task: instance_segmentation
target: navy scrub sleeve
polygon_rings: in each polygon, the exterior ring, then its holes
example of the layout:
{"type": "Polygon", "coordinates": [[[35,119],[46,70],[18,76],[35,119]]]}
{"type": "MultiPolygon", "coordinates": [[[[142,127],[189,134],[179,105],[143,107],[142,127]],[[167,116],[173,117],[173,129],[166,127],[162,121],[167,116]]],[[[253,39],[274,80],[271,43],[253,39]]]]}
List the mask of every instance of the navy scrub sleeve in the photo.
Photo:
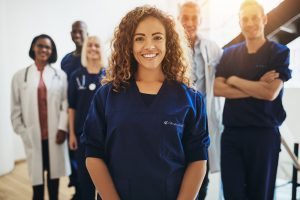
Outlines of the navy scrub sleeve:
{"type": "Polygon", "coordinates": [[[104,96],[99,94],[99,93],[103,93],[103,90],[108,88],[106,87],[100,87],[95,94],[91,104],[89,110],[84,126],[84,132],[81,137],[81,142],[85,144],[86,146],[86,157],[93,157],[103,159],[105,160],[105,152],[104,148],[105,144],[105,140],[106,126],[104,114],[104,105],[105,105],[102,98],[104,96]],[[93,131],[97,129],[97,132],[93,131]],[[85,134],[87,133],[93,133],[91,134],[85,134]]]}
{"type": "Polygon", "coordinates": [[[291,77],[291,70],[287,67],[289,67],[290,49],[285,46],[278,44],[273,44],[279,47],[274,49],[275,53],[273,54],[270,63],[271,61],[271,66],[274,66],[274,68],[279,74],[279,78],[284,82],[288,81],[291,77]]]}
{"type": "MultiPolygon", "coordinates": [[[[203,96],[198,92],[195,91],[194,102],[195,102],[194,106],[186,120],[186,125],[187,123],[186,129],[184,132],[183,141],[183,145],[187,163],[200,160],[207,160],[208,156],[207,151],[208,146],[210,142],[209,140],[208,133],[207,121],[205,105],[203,96]]],[[[191,105],[193,105],[192,102],[191,105]]]]}

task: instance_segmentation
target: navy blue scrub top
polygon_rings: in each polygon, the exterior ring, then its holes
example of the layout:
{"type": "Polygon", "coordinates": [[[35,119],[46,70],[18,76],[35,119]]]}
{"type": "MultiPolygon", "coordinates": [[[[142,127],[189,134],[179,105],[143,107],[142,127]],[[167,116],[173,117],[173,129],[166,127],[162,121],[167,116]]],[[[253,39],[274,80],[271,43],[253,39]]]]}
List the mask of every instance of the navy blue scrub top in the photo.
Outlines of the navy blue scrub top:
{"type": "Polygon", "coordinates": [[[94,94],[101,85],[101,81],[105,74],[105,70],[102,68],[98,74],[89,74],[86,68],[82,67],[73,72],[70,78],[68,86],[68,96],[69,108],[75,109],[75,132],[77,137],[80,136],[83,130],[83,126],[94,94]]]}
{"type": "Polygon", "coordinates": [[[209,140],[205,107],[203,98],[200,93],[174,81],[164,81],[163,85],[151,104],[147,106],[142,98],[135,81],[131,80],[128,90],[117,93],[112,90],[112,84],[107,84],[101,87],[95,95],[88,114],[85,124],[83,139],[86,146],[86,156],[100,158],[106,162],[118,192],[122,200],[174,200],[177,196],[187,164],[194,161],[203,160],[207,160],[207,149],[209,145],[209,140]]]}
{"type": "Polygon", "coordinates": [[[69,80],[71,76],[71,74],[77,70],[78,69],[83,67],[81,63],[81,56],[75,56],[74,57],[73,52],[71,52],[64,56],[61,62],[61,68],[67,75],[67,79],[69,80]]]}
{"type": "MultiPolygon", "coordinates": [[[[241,78],[253,81],[258,81],[267,71],[274,70],[279,73],[279,77],[283,82],[288,81],[291,77],[291,71],[289,68],[289,50],[286,46],[270,41],[266,41],[262,47],[255,53],[251,54],[247,53],[247,48],[245,42],[243,42],[225,49],[219,65],[217,67],[216,77],[221,77],[228,78],[233,75],[237,76],[241,78]]],[[[276,99],[272,101],[262,100],[250,97],[251,98],[230,99],[226,98],[223,114],[223,124],[228,127],[279,127],[286,118],[286,114],[282,104],[283,89],[282,89],[276,99]]]]}

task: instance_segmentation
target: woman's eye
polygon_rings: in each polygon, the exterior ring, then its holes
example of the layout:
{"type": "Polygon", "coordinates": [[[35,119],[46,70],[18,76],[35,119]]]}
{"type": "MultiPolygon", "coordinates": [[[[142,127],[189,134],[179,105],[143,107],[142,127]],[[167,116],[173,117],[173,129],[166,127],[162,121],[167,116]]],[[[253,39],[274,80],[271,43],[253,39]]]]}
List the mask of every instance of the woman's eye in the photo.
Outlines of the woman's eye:
{"type": "Polygon", "coordinates": [[[164,38],[161,36],[156,36],[155,35],[154,40],[162,40],[164,38]]]}
{"type": "Polygon", "coordinates": [[[142,37],[137,37],[136,36],[135,41],[143,41],[145,39],[142,37]]]}

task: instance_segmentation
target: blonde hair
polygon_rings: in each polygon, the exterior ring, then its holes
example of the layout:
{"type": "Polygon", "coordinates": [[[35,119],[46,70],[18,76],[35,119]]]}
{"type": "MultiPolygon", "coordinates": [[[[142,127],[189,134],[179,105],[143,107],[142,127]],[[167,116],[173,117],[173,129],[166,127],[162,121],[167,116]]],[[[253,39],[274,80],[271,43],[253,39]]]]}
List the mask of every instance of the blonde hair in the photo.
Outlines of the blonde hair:
{"type": "Polygon", "coordinates": [[[122,19],[119,25],[115,30],[111,46],[112,50],[109,62],[109,66],[106,73],[106,78],[102,80],[102,83],[112,83],[114,90],[118,92],[122,89],[126,89],[129,85],[129,81],[133,76],[137,70],[138,64],[133,55],[133,42],[134,34],[139,23],[148,17],[153,17],[159,20],[163,25],[166,31],[166,53],[162,63],[162,70],[166,80],[174,80],[178,82],[183,83],[190,87],[189,73],[190,65],[187,55],[188,43],[184,33],[184,30],[181,24],[175,22],[173,18],[157,8],[149,6],[143,6],[141,7],[137,7],[125,15],[122,19]]]}
{"type": "Polygon", "coordinates": [[[183,7],[186,7],[193,8],[197,9],[197,13],[200,13],[201,11],[199,4],[195,1],[194,1],[188,0],[190,1],[183,2],[182,4],[178,4],[178,9],[179,15],[181,15],[181,11],[183,7]]]}
{"type": "Polygon", "coordinates": [[[102,54],[101,45],[99,37],[95,36],[87,36],[89,37],[85,37],[84,40],[82,49],[81,58],[81,63],[83,67],[87,67],[88,62],[87,57],[87,48],[89,40],[94,40],[99,44],[100,48],[100,59],[99,61],[101,65],[101,67],[103,67],[103,63],[102,59],[103,61],[102,54]]]}
{"type": "Polygon", "coordinates": [[[261,11],[262,15],[265,15],[265,12],[263,6],[255,0],[244,0],[240,6],[239,13],[246,7],[251,6],[255,6],[261,11]]]}

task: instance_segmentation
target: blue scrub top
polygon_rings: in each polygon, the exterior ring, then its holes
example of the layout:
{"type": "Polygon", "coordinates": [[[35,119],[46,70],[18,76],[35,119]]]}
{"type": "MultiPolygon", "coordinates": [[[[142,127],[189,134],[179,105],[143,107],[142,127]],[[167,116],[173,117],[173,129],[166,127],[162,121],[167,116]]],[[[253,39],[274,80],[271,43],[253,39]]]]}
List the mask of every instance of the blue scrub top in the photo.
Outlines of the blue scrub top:
{"type": "Polygon", "coordinates": [[[69,80],[71,76],[71,74],[75,71],[80,68],[82,68],[81,60],[81,56],[75,56],[74,57],[73,52],[71,52],[64,56],[61,62],[61,68],[67,75],[67,79],[69,80]]]}
{"type": "Polygon", "coordinates": [[[83,128],[84,122],[86,118],[88,111],[90,105],[94,94],[101,85],[101,81],[105,74],[105,70],[102,68],[98,74],[92,74],[88,73],[87,69],[82,67],[73,72],[70,78],[68,86],[68,96],[69,108],[75,109],[75,131],[77,138],[81,135],[83,128]]]}
{"type": "Polygon", "coordinates": [[[132,80],[128,89],[118,93],[113,91],[112,84],[107,84],[101,87],[95,95],[86,120],[84,129],[83,140],[86,145],[86,156],[100,158],[106,162],[118,192],[122,200],[173,200],[177,197],[185,170],[188,163],[194,161],[207,159],[207,149],[209,144],[209,140],[205,107],[202,95],[200,93],[174,81],[164,81],[163,85],[151,104],[147,106],[144,102],[134,79],[132,80]]]}
{"type": "MultiPolygon", "coordinates": [[[[286,46],[270,41],[266,41],[262,47],[255,53],[251,54],[247,53],[247,48],[245,42],[243,42],[225,49],[219,65],[217,67],[216,77],[221,77],[228,78],[233,75],[237,76],[241,78],[253,81],[258,81],[267,71],[274,70],[279,73],[279,77],[283,82],[288,81],[291,77],[291,70],[288,68],[289,64],[289,50],[286,46]]],[[[223,124],[228,127],[279,127],[286,118],[286,114],[282,104],[283,89],[282,89],[276,99],[272,101],[262,100],[250,97],[251,98],[230,99],[226,98],[223,114],[223,124]]]]}

